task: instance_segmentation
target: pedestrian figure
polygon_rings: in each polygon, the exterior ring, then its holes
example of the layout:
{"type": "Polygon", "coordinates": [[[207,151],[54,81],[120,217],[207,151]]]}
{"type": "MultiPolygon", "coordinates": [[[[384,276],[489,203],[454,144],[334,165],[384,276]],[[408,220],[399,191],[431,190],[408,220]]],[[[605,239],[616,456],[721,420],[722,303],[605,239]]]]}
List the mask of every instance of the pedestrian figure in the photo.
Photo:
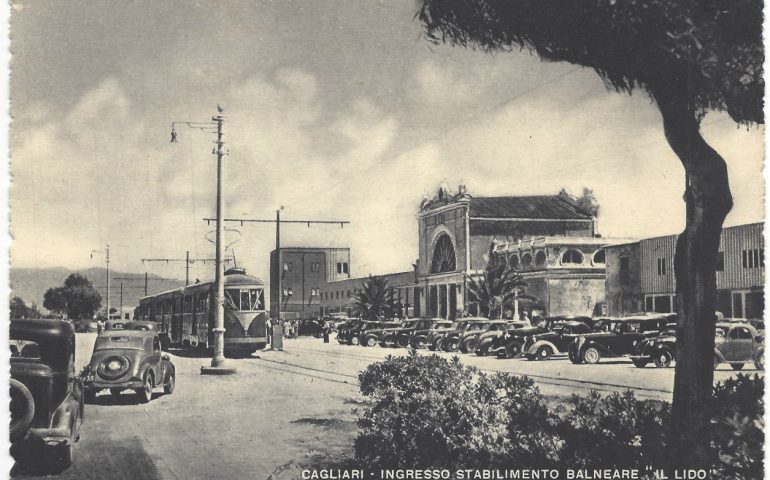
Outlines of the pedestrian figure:
{"type": "Polygon", "coordinates": [[[265,321],[266,331],[267,343],[272,346],[272,323],[270,318],[267,318],[266,323],[265,321]]]}

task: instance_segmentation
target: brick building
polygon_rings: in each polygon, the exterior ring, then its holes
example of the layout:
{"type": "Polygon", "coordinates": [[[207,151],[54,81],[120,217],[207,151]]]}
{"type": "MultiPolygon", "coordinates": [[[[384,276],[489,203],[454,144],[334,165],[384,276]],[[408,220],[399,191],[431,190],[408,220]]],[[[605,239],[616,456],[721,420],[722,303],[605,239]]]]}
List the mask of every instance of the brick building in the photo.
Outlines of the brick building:
{"type": "MultiPolygon", "coordinates": [[[[605,288],[609,315],[617,315],[642,312],[676,312],[676,285],[674,275],[674,257],[678,235],[668,235],[606,246],[607,271],[605,288]]],[[[742,318],[762,318],[764,309],[764,263],[763,222],[724,228],[722,232],[717,267],[717,308],[725,317],[742,318]]]]}

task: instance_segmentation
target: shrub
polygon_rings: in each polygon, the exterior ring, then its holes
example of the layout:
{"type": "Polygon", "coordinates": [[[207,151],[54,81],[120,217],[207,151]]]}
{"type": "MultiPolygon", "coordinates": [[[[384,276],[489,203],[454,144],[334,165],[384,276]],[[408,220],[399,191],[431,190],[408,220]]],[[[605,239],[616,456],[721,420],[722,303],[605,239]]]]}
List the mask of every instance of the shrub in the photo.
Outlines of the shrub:
{"type": "Polygon", "coordinates": [[[567,414],[564,417],[559,430],[565,441],[565,447],[561,462],[576,467],[600,467],[637,468],[642,469],[654,462],[656,467],[663,467],[660,462],[666,459],[665,425],[670,414],[669,404],[656,405],[652,402],[637,400],[631,391],[603,396],[593,390],[586,396],[572,396],[567,414]]]}
{"type": "MultiPolygon", "coordinates": [[[[436,355],[420,356],[413,353],[406,357],[387,357],[385,361],[372,364],[359,375],[361,392],[372,400],[358,420],[359,433],[355,443],[356,463],[371,468],[529,468],[634,468],[647,475],[646,467],[669,468],[672,463],[671,453],[667,447],[671,411],[668,403],[636,399],[631,391],[603,396],[596,392],[573,397],[558,409],[550,409],[531,378],[505,374],[486,375],[474,367],[464,366],[456,356],[450,361],[436,355]]],[[[714,460],[712,465],[701,467],[713,469],[715,479],[762,478],[763,450],[764,379],[739,375],[716,385],[711,406],[713,420],[707,433],[714,460]]]]}
{"type": "Polygon", "coordinates": [[[371,468],[486,468],[490,466],[518,464],[525,466],[544,464],[556,455],[558,444],[542,427],[552,419],[543,399],[532,380],[505,375],[487,376],[475,368],[462,365],[456,357],[450,361],[436,355],[426,356],[411,356],[399,358],[389,357],[383,362],[370,365],[360,376],[361,392],[372,398],[372,402],[359,419],[359,434],[355,443],[356,459],[371,468]]]}

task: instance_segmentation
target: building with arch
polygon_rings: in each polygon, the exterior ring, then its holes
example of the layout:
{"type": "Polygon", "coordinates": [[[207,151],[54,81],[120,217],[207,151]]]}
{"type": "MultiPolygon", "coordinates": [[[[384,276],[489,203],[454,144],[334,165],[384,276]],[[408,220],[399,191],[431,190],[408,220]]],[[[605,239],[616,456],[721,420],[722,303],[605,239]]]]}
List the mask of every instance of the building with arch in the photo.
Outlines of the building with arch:
{"type": "Polygon", "coordinates": [[[424,316],[455,319],[462,310],[473,310],[466,300],[466,280],[469,275],[475,275],[486,266],[491,245],[495,245],[496,254],[510,254],[523,264],[517,266],[544,301],[543,308],[548,315],[569,314],[591,314],[597,303],[602,304],[604,297],[604,266],[594,263],[594,254],[607,241],[597,238],[596,223],[598,205],[590,190],[586,189],[581,197],[573,197],[563,190],[558,195],[473,197],[462,184],[455,195],[446,186],[442,185],[434,198],[424,198],[418,216],[419,256],[416,266],[417,284],[414,288],[415,308],[424,316]],[[579,295],[579,305],[572,305],[572,301],[557,301],[553,291],[557,287],[566,291],[576,288],[591,293],[579,295]]]}

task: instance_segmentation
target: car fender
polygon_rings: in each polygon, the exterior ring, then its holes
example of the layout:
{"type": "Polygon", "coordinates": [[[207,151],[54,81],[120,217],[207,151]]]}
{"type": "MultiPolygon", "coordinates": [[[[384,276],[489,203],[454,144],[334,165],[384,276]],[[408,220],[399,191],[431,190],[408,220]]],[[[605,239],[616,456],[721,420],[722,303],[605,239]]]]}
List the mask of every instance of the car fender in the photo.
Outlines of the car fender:
{"type": "Polygon", "coordinates": [[[653,347],[653,349],[655,353],[664,350],[670,353],[670,354],[674,359],[676,353],[674,348],[671,346],[667,344],[658,344],[653,347]]]}
{"type": "Polygon", "coordinates": [[[484,347],[493,343],[495,339],[495,337],[487,337],[477,342],[476,349],[481,349],[484,347]]]}
{"type": "Polygon", "coordinates": [[[75,395],[73,391],[70,391],[59,406],[54,412],[52,417],[50,426],[51,430],[66,430],[69,434],[67,440],[67,444],[73,444],[78,436],[79,427],[82,420],[80,414],[83,410],[82,406],[83,398],[75,395]]]}
{"type": "Polygon", "coordinates": [[[524,353],[528,354],[532,354],[536,353],[539,348],[543,346],[547,346],[552,349],[553,353],[557,353],[561,351],[558,347],[551,342],[547,340],[538,340],[524,353]]]}
{"type": "Polygon", "coordinates": [[[764,346],[760,346],[756,351],[753,356],[753,361],[755,361],[759,358],[761,358],[764,354],[764,346]]]}

